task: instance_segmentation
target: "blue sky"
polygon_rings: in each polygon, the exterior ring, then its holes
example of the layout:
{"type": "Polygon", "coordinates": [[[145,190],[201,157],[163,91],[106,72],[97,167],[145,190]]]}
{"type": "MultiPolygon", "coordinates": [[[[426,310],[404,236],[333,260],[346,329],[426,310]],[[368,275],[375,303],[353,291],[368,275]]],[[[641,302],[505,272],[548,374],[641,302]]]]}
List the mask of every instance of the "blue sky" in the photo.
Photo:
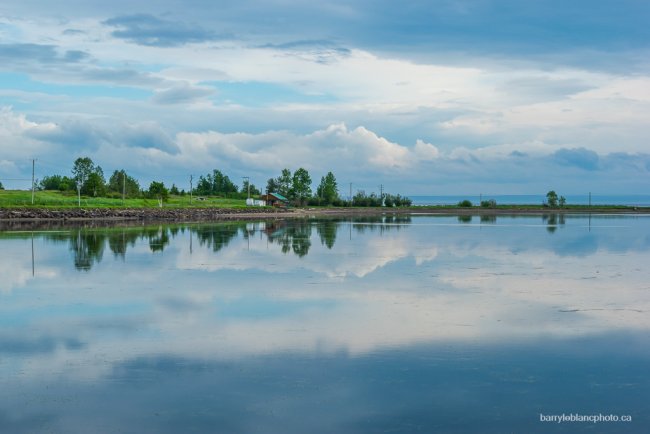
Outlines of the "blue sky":
{"type": "Polygon", "coordinates": [[[331,169],[341,184],[372,191],[383,183],[388,191],[405,194],[533,194],[554,189],[563,193],[646,193],[650,180],[650,151],[647,121],[650,117],[650,3],[639,1],[498,1],[492,0],[395,2],[358,0],[321,3],[291,0],[223,2],[202,0],[145,2],[118,0],[113,2],[9,0],[0,4],[0,179],[7,187],[28,188],[29,182],[8,180],[31,176],[31,158],[38,158],[37,177],[54,173],[68,174],[74,158],[89,155],[109,173],[122,167],[146,184],[155,178],[185,187],[189,178],[218,168],[237,180],[248,175],[259,186],[285,168],[307,167],[315,181],[331,169]]]}

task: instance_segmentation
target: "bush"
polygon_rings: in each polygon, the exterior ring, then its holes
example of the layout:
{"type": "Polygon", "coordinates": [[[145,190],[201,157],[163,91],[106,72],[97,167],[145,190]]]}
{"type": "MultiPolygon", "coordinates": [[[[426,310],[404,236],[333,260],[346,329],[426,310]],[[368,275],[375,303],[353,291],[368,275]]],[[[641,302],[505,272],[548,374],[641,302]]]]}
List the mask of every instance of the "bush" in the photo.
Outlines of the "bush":
{"type": "Polygon", "coordinates": [[[471,201],[467,200],[463,200],[458,203],[458,207],[468,208],[473,206],[471,201]]]}
{"type": "Polygon", "coordinates": [[[484,208],[496,208],[497,204],[495,200],[493,199],[489,199],[491,200],[485,200],[481,201],[481,207],[484,208]]]}

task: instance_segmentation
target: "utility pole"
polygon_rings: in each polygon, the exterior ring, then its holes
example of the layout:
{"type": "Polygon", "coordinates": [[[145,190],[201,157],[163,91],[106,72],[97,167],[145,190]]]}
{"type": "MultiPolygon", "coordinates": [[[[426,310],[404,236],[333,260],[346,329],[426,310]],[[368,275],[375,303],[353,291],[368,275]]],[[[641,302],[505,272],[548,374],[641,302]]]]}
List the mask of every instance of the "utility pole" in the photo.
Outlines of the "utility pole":
{"type": "Polygon", "coordinates": [[[125,204],[125,194],[126,186],[125,188],[126,182],[126,174],[125,170],[122,171],[123,179],[123,192],[122,196],[123,207],[125,204]]]}
{"type": "Polygon", "coordinates": [[[35,191],[35,159],[32,159],[32,193],[31,204],[34,205],[35,191]]]}
{"type": "Polygon", "coordinates": [[[193,175],[190,175],[190,206],[192,203],[192,198],[193,182],[193,175]]]}
{"type": "Polygon", "coordinates": [[[383,206],[384,202],[383,197],[383,184],[380,184],[380,206],[384,207],[383,206]]]}
{"type": "Polygon", "coordinates": [[[247,176],[241,177],[246,180],[248,193],[247,195],[247,199],[250,199],[250,178],[247,176]]]}
{"type": "Polygon", "coordinates": [[[350,182],[349,185],[349,201],[350,207],[352,204],[352,182],[350,182]]]}

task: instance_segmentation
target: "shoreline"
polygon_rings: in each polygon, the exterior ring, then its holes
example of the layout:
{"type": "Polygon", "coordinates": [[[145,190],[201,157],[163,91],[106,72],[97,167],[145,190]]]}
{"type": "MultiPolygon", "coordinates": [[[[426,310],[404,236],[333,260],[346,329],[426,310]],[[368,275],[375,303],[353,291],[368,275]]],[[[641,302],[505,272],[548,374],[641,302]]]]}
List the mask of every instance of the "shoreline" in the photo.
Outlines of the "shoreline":
{"type": "Polygon", "coordinates": [[[269,219],[311,217],[341,217],[395,214],[432,215],[500,215],[598,214],[650,214],[650,207],[602,207],[580,208],[544,208],[514,205],[510,207],[499,208],[422,207],[390,208],[367,208],[363,207],[349,208],[294,208],[290,209],[268,208],[218,208],[214,207],[204,208],[63,208],[56,209],[42,208],[0,208],[0,222],[54,221],[63,222],[91,221],[120,222],[128,221],[149,222],[197,222],[233,220],[269,219]]]}

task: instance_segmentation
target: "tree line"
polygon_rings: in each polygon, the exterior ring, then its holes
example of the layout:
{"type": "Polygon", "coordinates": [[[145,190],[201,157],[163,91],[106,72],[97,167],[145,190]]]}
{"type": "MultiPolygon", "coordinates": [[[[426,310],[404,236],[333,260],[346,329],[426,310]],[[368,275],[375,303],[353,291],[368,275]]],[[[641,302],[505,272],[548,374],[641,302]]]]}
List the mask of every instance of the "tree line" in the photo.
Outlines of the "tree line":
{"type": "MultiPolygon", "coordinates": [[[[79,157],[74,162],[70,176],[56,174],[43,177],[37,184],[39,190],[56,190],[64,192],[76,192],[81,195],[92,197],[127,198],[156,198],[165,202],[170,195],[185,196],[191,192],[184,189],[180,189],[174,184],[169,188],[161,181],[152,181],[146,189],[142,187],[137,179],[128,175],[124,169],[114,170],[107,181],[103,169],[88,157],[79,157]]],[[[296,205],[371,206],[411,206],[411,200],[406,197],[385,193],[379,196],[375,193],[367,194],[363,190],[357,191],[353,197],[346,200],[340,196],[336,177],[331,171],[321,178],[316,190],[312,191],[312,178],[308,171],[302,167],[293,172],[287,168],[283,169],[278,177],[268,179],[265,193],[278,193],[296,205]]],[[[260,197],[263,192],[246,178],[239,188],[225,173],[215,169],[210,173],[200,176],[191,190],[192,194],[198,196],[217,196],[233,198],[260,197]]]]}

